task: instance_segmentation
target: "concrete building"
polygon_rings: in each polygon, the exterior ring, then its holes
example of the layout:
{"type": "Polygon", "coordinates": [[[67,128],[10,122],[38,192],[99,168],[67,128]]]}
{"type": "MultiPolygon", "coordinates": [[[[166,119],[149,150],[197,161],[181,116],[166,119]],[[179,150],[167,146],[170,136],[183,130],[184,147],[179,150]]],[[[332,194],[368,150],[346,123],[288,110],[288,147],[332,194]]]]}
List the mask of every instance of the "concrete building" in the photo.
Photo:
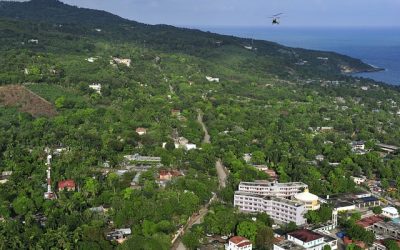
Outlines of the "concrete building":
{"type": "Polygon", "coordinates": [[[252,250],[252,243],[247,238],[240,236],[235,236],[231,238],[230,237],[228,244],[225,245],[225,250],[252,250]]]}
{"type": "Polygon", "coordinates": [[[371,195],[370,193],[366,193],[362,192],[363,193],[355,193],[338,195],[334,195],[329,198],[326,199],[327,203],[331,204],[335,207],[333,208],[338,208],[338,211],[343,211],[361,208],[380,206],[381,205],[381,201],[376,197],[371,195]],[[339,209],[342,208],[344,209],[339,209]]]}
{"type": "Polygon", "coordinates": [[[122,244],[126,239],[130,234],[131,236],[131,229],[129,228],[120,228],[122,229],[117,229],[108,233],[106,236],[106,239],[110,241],[116,241],[120,244],[122,244]]]}
{"type": "Polygon", "coordinates": [[[298,202],[283,198],[278,197],[274,197],[246,192],[240,191],[236,191],[234,197],[234,206],[239,208],[239,210],[243,212],[254,213],[258,213],[262,212],[266,213],[273,219],[278,222],[282,223],[286,223],[293,222],[297,225],[302,225],[306,223],[306,218],[305,220],[304,215],[307,211],[304,205],[298,202]]]}
{"type": "Polygon", "coordinates": [[[0,176],[0,184],[2,184],[7,183],[13,172],[14,171],[3,171],[0,176]]]}
{"type": "Polygon", "coordinates": [[[294,199],[298,201],[303,204],[307,210],[318,210],[320,207],[319,197],[313,194],[309,193],[309,189],[305,189],[305,191],[301,193],[298,193],[294,195],[294,199]]]}
{"type": "Polygon", "coordinates": [[[308,185],[301,182],[277,183],[279,182],[256,181],[254,182],[240,182],[238,190],[241,191],[248,192],[261,195],[278,197],[289,198],[293,196],[298,193],[302,192],[303,190],[308,189],[308,185]]]}
{"type": "Polygon", "coordinates": [[[125,59],[121,58],[113,57],[111,61],[110,59],[110,64],[112,65],[116,63],[117,64],[122,64],[128,67],[130,67],[131,63],[131,59],[125,59]]]}
{"type": "Polygon", "coordinates": [[[100,95],[101,94],[101,90],[102,88],[101,84],[96,83],[92,83],[94,84],[89,85],[89,88],[94,90],[96,93],[100,95]]]}
{"type": "Polygon", "coordinates": [[[390,145],[381,143],[379,143],[375,145],[377,146],[383,151],[387,153],[392,153],[400,149],[399,148],[399,147],[394,145],[390,145]]]}
{"type": "Polygon", "coordinates": [[[124,158],[128,161],[142,162],[147,163],[160,163],[161,161],[161,157],[143,156],[142,156],[138,154],[133,154],[135,155],[125,155],[124,158]]]}
{"type": "Polygon", "coordinates": [[[391,221],[387,222],[381,221],[374,224],[370,227],[368,229],[372,231],[377,235],[381,236],[384,238],[392,238],[398,240],[400,240],[400,225],[399,223],[395,223],[391,221]]]}
{"type": "Polygon", "coordinates": [[[367,178],[364,176],[357,177],[355,176],[351,176],[351,178],[354,182],[355,183],[358,185],[360,185],[364,183],[365,181],[366,183],[367,178]]]}
{"type": "Polygon", "coordinates": [[[273,250],[291,250],[293,249],[298,250],[302,249],[311,250],[323,250],[324,246],[329,245],[333,250],[337,248],[337,241],[335,238],[325,235],[306,229],[300,229],[293,232],[287,234],[287,240],[281,242],[274,245],[273,250]]]}
{"type": "Polygon", "coordinates": [[[382,209],[382,215],[388,218],[394,219],[399,217],[399,215],[398,210],[394,207],[386,207],[382,209]]]}

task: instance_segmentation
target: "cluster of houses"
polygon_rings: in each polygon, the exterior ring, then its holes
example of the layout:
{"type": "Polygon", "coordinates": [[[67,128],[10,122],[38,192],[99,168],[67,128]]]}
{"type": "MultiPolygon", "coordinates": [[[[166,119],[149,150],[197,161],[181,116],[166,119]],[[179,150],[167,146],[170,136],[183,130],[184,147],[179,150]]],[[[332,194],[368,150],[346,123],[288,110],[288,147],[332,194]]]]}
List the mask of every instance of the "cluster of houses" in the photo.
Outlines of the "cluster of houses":
{"type": "Polygon", "coordinates": [[[266,173],[269,177],[271,181],[275,181],[278,180],[278,176],[275,170],[274,170],[270,168],[266,165],[262,164],[253,164],[252,161],[252,154],[250,153],[246,153],[243,155],[243,159],[246,163],[260,171],[266,173]]]}
{"type": "MultiPolygon", "coordinates": [[[[362,219],[357,222],[358,225],[374,233],[377,239],[374,243],[371,249],[386,249],[382,241],[386,239],[393,239],[400,242],[400,216],[397,208],[389,206],[383,207],[382,211],[380,215],[373,215],[372,208],[384,205],[380,199],[367,192],[361,192],[329,196],[322,198],[310,193],[306,184],[301,182],[292,182],[284,183],[264,181],[256,181],[252,182],[241,182],[237,190],[234,195],[234,206],[242,212],[249,213],[267,213],[277,224],[286,224],[292,222],[301,228],[300,229],[289,233],[284,237],[278,235],[275,239],[273,250],[298,250],[302,249],[317,250],[324,249],[325,246],[329,245],[330,249],[338,249],[338,237],[342,239],[344,244],[355,244],[366,250],[366,245],[362,242],[352,240],[344,234],[340,236],[335,236],[334,231],[338,224],[338,214],[346,212],[352,213],[356,211],[362,213],[362,219]],[[321,228],[311,229],[304,216],[307,211],[314,210],[318,210],[323,203],[329,204],[333,208],[332,217],[330,224],[325,225],[321,228]]],[[[242,237],[238,238],[232,238],[226,245],[226,249],[252,249],[246,242],[251,243],[246,239],[242,237]],[[244,248],[240,248],[239,243],[244,248]]],[[[355,182],[364,183],[366,179],[353,177],[355,182]]]]}

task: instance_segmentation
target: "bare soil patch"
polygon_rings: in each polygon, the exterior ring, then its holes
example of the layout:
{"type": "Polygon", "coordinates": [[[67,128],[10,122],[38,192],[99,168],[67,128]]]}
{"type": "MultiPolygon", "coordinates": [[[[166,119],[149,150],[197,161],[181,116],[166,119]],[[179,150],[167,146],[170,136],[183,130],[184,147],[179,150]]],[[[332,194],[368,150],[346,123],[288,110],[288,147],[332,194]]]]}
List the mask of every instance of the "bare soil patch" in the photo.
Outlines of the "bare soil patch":
{"type": "Polygon", "coordinates": [[[48,117],[54,116],[58,113],[55,108],[51,103],[46,100],[23,86],[19,85],[7,85],[0,87],[0,105],[8,107],[17,107],[21,112],[25,112],[30,114],[35,117],[45,116],[48,117]]]}

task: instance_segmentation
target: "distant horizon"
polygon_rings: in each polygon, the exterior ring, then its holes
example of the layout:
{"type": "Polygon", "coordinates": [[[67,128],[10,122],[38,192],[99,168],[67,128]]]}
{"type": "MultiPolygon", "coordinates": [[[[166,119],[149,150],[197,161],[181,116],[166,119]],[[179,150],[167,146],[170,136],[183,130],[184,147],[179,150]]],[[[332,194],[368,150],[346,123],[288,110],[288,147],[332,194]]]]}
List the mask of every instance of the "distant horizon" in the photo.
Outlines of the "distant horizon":
{"type": "MultiPolygon", "coordinates": [[[[283,12],[279,28],[400,28],[400,20],[397,13],[400,8],[400,0],[370,0],[367,5],[361,0],[350,0],[339,4],[334,0],[299,0],[295,2],[288,0],[270,0],[266,2],[262,0],[253,0],[252,4],[244,3],[238,0],[203,0],[201,5],[195,0],[121,0],[113,3],[107,0],[58,0],[61,2],[70,5],[79,7],[105,11],[129,20],[152,25],[169,25],[179,27],[264,27],[277,27],[271,24],[270,16],[276,13],[283,12]]],[[[0,0],[8,2],[23,2],[31,0],[0,0]]]]}
{"type": "Polygon", "coordinates": [[[228,26],[243,27],[272,26],[270,16],[283,11],[280,27],[322,28],[337,27],[366,27],[385,28],[400,27],[400,20],[397,15],[400,8],[400,0],[370,0],[367,5],[364,0],[349,0],[340,4],[335,0],[299,0],[295,2],[288,0],[253,0],[251,4],[236,0],[204,0],[200,3],[195,0],[124,0],[113,2],[106,0],[61,0],[61,2],[75,6],[106,11],[126,19],[153,25],[170,25],[180,27],[194,27],[215,26],[224,27],[228,26]]]}

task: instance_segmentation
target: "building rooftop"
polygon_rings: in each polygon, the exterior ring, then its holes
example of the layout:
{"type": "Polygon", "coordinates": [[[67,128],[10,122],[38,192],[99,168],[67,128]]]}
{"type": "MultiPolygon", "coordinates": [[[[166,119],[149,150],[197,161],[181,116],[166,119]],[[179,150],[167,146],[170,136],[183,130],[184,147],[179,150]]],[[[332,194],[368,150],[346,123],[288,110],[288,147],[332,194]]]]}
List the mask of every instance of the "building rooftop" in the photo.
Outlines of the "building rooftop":
{"type": "Polygon", "coordinates": [[[319,200],[319,197],[313,194],[309,193],[308,189],[305,190],[305,191],[301,193],[295,194],[294,198],[300,201],[306,202],[317,201],[319,200]]]}
{"type": "Polygon", "coordinates": [[[255,186],[268,186],[266,187],[279,186],[285,187],[292,186],[302,186],[307,187],[307,184],[300,182],[291,182],[283,183],[275,182],[271,182],[263,180],[257,180],[253,182],[240,182],[239,186],[240,185],[255,186]]]}
{"type": "Polygon", "coordinates": [[[251,245],[251,243],[247,238],[240,236],[233,236],[233,237],[229,239],[229,241],[240,247],[247,246],[247,245],[251,245]]]}
{"type": "Polygon", "coordinates": [[[326,199],[328,203],[332,204],[336,207],[341,207],[353,205],[368,202],[378,201],[379,199],[376,197],[372,196],[360,198],[356,197],[365,194],[365,195],[369,194],[364,192],[360,192],[358,193],[353,193],[338,195],[333,195],[328,198],[330,199],[326,199]]]}
{"type": "Polygon", "coordinates": [[[58,183],[58,187],[60,190],[66,188],[75,188],[75,184],[74,180],[63,180],[65,181],[61,181],[58,183]]]}
{"type": "Polygon", "coordinates": [[[370,226],[378,222],[383,221],[383,220],[384,219],[379,216],[374,215],[374,216],[367,217],[360,220],[356,222],[356,224],[365,228],[370,226]]]}
{"type": "Polygon", "coordinates": [[[285,240],[275,244],[277,246],[278,246],[283,249],[288,250],[304,250],[305,248],[299,245],[297,245],[294,243],[288,240],[285,240]]]}
{"type": "Polygon", "coordinates": [[[372,196],[368,197],[365,197],[355,200],[356,203],[365,202],[371,202],[380,200],[376,197],[372,196]]]}
{"type": "Polygon", "coordinates": [[[307,229],[301,229],[287,234],[289,235],[304,242],[308,242],[316,240],[322,238],[324,238],[324,236],[320,234],[307,229]]]}
{"type": "Polygon", "coordinates": [[[400,231],[400,224],[392,222],[392,221],[387,222],[381,221],[378,222],[374,224],[378,226],[378,227],[382,227],[388,229],[390,231],[400,231]]]}
{"type": "Polygon", "coordinates": [[[250,192],[240,191],[235,191],[235,195],[239,195],[251,197],[255,197],[260,198],[266,200],[272,200],[274,201],[286,203],[286,204],[298,207],[303,206],[303,205],[296,201],[283,198],[277,197],[273,197],[266,195],[255,194],[250,192]]]}
{"type": "Polygon", "coordinates": [[[394,207],[386,207],[381,210],[384,212],[386,212],[392,214],[398,214],[398,210],[394,207]]]}

